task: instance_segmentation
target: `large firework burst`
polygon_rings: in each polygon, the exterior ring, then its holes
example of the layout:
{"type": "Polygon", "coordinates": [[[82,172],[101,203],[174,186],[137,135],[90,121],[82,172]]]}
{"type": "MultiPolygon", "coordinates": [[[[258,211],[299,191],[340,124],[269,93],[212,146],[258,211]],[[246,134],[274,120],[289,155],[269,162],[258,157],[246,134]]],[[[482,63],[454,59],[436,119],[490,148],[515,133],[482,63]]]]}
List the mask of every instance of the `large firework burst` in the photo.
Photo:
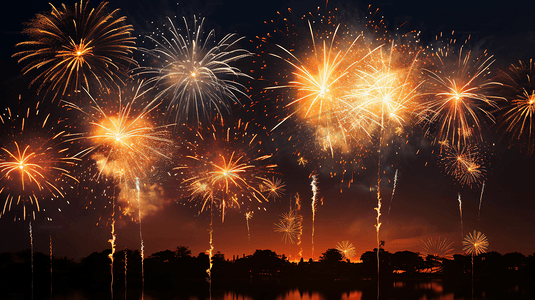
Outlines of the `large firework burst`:
{"type": "Polygon", "coordinates": [[[216,30],[211,30],[206,34],[203,27],[204,19],[195,18],[192,25],[184,18],[184,28],[177,28],[169,17],[168,31],[147,37],[156,45],[153,49],[141,49],[146,54],[151,66],[143,66],[137,70],[137,74],[149,77],[146,84],[154,86],[157,91],[156,100],[168,100],[167,110],[169,114],[175,113],[175,122],[193,125],[211,120],[214,115],[221,116],[225,113],[231,111],[231,103],[240,103],[240,97],[249,98],[245,93],[245,87],[237,81],[240,77],[252,78],[236,67],[236,62],[252,54],[246,50],[237,47],[242,38],[235,34],[228,34],[216,43],[216,30]]]}
{"type": "Polygon", "coordinates": [[[182,178],[189,197],[194,203],[201,203],[200,212],[208,208],[212,211],[216,209],[220,209],[223,221],[227,208],[235,206],[241,207],[247,202],[261,203],[268,200],[262,187],[266,184],[266,177],[277,166],[268,162],[272,154],[264,154],[261,135],[254,132],[254,126],[250,123],[239,120],[236,126],[232,128],[228,127],[217,128],[213,125],[205,130],[192,130],[184,134],[186,138],[184,156],[179,165],[174,169],[178,171],[177,175],[182,178]]]}
{"type": "Polygon", "coordinates": [[[502,124],[509,136],[510,141],[514,143],[519,143],[527,149],[528,154],[533,154],[535,143],[534,133],[535,129],[535,65],[532,59],[528,62],[519,61],[518,64],[513,64],[509,67],[508,71],[503,73],[505,78],[505,82],[508,92],[509,104],[503,108],[503,115],[502,124]]]}
{"type": "Polygon", "coordinates": [[[39,101],[34,107],[20,110],[12,110],[8,107],[0,114],[0,119],[3,136],[2,144],[0,148],[0,194],[4,201],[3,209],[0,213],[0,217],[17,206],[21,206],[22,214],[16,213],[23,219],[30,217],[35,220],[35,213],[41,211],[40,201],[64,198],[67,192],[77,180],[72,174],[77,159],[72,157],[69,145],[65,144],[66,132],[64,121],[52,115],[41,110],[39,101]]]}
{"type": "Polygon", "coordinates": [[[135,47],[134,39],[131,35],[133,27],[125,23],[126,17],[120,17],[118,9],[108,13],[107,8],[108,2],[102,2],[95,8],[90,7],[88,1],[82,0],[73,7],[63,4],[58,9],[51,4],[52,10],[46,13],[37,14],[35,18],[29,22],[23,32],[29,36],[29,40],[17,44],[18,47],[28,48],[15,54],[19,63],[24,64],[23,73],[36,73],[35,77],[31,81],[31,85],[38,84],[38,93],[42,90],[52,94],[54,98],[78,91],[83,87],[89,89],[93,86],[108,88],[116,87],[122,83],[123,76],[131,65],[137,64],[132,58],[132,52],[135,47]]]}
{"type": "Polygon", "coordinates": [[[425,119],[432,131],[436,131],[436,138],[440,141],[448,140],[452,145],[459,142],[482,141],[481,130],[482,123],[481,116],[487,121],[494,122],[492,111],[497,108],[496,102],[504,98],[496,95],[494,89],[503,85],[490,79],[490,67],[494,61],[493,56],[484,51],[482,55],[478,56],[474,52],[449,44],[445,47],[439,48],[433,56],[436,60],[435,67],[423,69],[429,78],[425,93],[430,97],[428,104],[428,113],[425,119]]]}
{"type": "Polygon", "coordinates": [[[88,93],[92,106],[82,107],[66,101],[66,106],[80,113],[83,123],[90,126],[82,128],[83,132],[73,135],[70,140],[74,141],[79,140],[86,146],[75,155],[81,158],[89,156],[96,162],[99,171],[94,178],[98,180],[102,174],[120,181],[127,180],[131,182],[136,178],[144,177],[151,168],[151,164],[161,158],[170,158],[164,149],[172,143],[168,138],[168,130],[172,125],[156,126],[151,114],[154,110],[155,106],[147,106],[137,107],[144,95],[139,84],[130,90],[126,89],[117,93],[103,93],[99,99],[88,93]]]}

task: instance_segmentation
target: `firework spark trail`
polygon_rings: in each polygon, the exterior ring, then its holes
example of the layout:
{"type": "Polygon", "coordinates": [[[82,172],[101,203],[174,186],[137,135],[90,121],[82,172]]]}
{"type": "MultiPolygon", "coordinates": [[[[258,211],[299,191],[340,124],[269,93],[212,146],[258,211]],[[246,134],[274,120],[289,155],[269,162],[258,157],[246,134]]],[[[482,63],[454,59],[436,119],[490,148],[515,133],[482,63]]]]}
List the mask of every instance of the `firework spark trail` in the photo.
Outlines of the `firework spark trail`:
{"type": "MultiPolygon", "coordinates": [[[[303,256],[303,250],[302,243],[302,239],[301,239],[303,231],[302,228],[302,215],[301,217],[297,219],[298,223],[300,228],[297,234],[297,246],[299,246],[300,250],[300,251],[298,254],[301,259],[303,256]]],[[[296,212],[299,212],[301,208],[301,201],[300,197],[298,193],[296,193],[295,200],[295,208],[296,212]]],[[[291,204],[291,200],[290,198],[290,202],[291,204]]]]}
{"type": "Polygon", "coordinates": [[[52,241],[51,232],[49,235],[49,248],[50,266],[50,299],[53,300],[53,252],[52,241]]]}
{"type": "Polygon", "coordinates": [[[462,205],[461,194],[459,191],[458,196],[459,209],[460,215],[461,232],[461,236],[464,238],[463,222],[462,209],[462,205]]]}
{"type": "Polygon", "coordinates": [[[245,215],[247,227],[248,239],[249,244],[250,242],[250,237],[251,237],[250,233],[249,220],[253,217],[253,213],[255,212],[251,211],[248,211],[245,215]]]}
{"type": "Polygon", "coordinates": [[[483,181],[480,197],[479,201],[478,214],[478,230],[479,228],[481,208],[483,196],[485,185],[485,181],[483,181]]]}
{"type": "Polygon", "coordinates": [[[391,199],[388,211],[387,218],[387,225],[389,222],[389,217],[392,204],[396,188],[397,184],[398,176],[398,170],[397,168],[395,173],[394,180],[393,188],[392,192],[391,199]]]}
{"type": "Polygon", "coordinates": [[[113,295],[114,273],[113,271],[114,267],[114,257],[116,248],[116,244],[115,223],[115,188],[114,190],[114,196],[112,202],[112,212],[111,219],[112,217],[111,230],[111,235],[112,237],[107,241],[110,243],[111,247],[111,252],[108,256],[110,260],[111,276],[111,281],[110,285],[111,293],[111,299],[113,300],[113,295]]]}
{"type": "MultiPolygon", "coordinates": [[[[125,289],[125,300],[127,299],[127,270],[128,262],[127,255],[128,249],[125,249],[124,254],[124,273],[125,289]]],[[[143,295],[142,298],[143,300],[143,295]]]]}
{"type": "Polygon", "coordinates": [[[33,255],[34,257],[33,234],[32,223],[30,220],[29,224],[29,228],[30,244],[30,251],[31,271],[31,299],[33,300],[34,290],[34,270],[33,255]]]}
{"type": "Polygon", "coordinates": [[[209,268],[205,271],[208,275],[209,286],[209,290],[210,300],[212,299],[212,271],[213,263],[212,265],[213,249],[214,249],[213,242],[213,205],[211,205],[210,214],[209,235],[209,249],[207,250],[209,258],[209,268]]]}
{"type": "Polygon", "coordinates": [[[318,184],[317,179],[317,175],[315,174],[311,174],[312,182],[311,180],[312,198],[311,206],[312,208],[312,255],[310,256],[314,257],[314,233],[315,221],[315,217],[317,206],[317,194],[318,190],[317,185],[318,184]]]}
{"type": "Polygon", "coordinates": [[[141,204],[140,185],[139,178],[136,177],[135,180],[137,192],[137,197],[139,208],[138,212],[139,224],[140,245],[141,251],[141,266],[142,286],[142,300],[143,300],[144,296],[144,244],[142,232],[142,223],[141,204]]]}

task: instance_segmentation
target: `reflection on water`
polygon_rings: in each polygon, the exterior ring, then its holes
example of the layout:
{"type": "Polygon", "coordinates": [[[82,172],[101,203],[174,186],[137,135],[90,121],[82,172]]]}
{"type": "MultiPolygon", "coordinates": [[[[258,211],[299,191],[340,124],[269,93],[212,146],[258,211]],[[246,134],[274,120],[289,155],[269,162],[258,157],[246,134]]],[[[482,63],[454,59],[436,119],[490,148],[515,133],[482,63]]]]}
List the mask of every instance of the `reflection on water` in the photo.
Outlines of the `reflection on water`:
{"type": "MultiPolygon", "coordinates": [[[[144,296],[144,300],[257,300],[376,300],[376,292],[375,285],[371,282],[364,284],[360,282],[352,283],[348,282],[341,285],[333,286],[325,283],[308,285],[308,288],[298,287],[283,287],[278,284],[259,286],[252,286],[247,284],[235,285],[231,288],[227,287],[214,289],[211,298],[206,289],[197,287],[188,290],[180,289],[172,291],[147,291],[144,296]]],[[[476,286],[473,297],[470,282],[461,281],[451,282],[444,282],[440,280],[433,280],[423,281],[395,281],[382,283],[381,290],[381,299],[396,300],[480,300],[510,299],[523,300],[534,300],[529,285],[508,284],[488,284],[484,287],[476,286]]],[[[99,294],[76,291],[65,295],[54,295],[53,300],[93,300],[110,299],[108,294],[99,294]]],[[[141,291],[133,290],[128,292],[128,300],[141,300],[141,291]]],[[[4,299],[25,299],[22,294],[21,297],[9,297],[4,299]]],[[[124,292],[121,297],[117,297],[116,300],[124,300],[124,292]]],[[[47,297],[38,297],[35,299],[51,299],[47,297]]]]}

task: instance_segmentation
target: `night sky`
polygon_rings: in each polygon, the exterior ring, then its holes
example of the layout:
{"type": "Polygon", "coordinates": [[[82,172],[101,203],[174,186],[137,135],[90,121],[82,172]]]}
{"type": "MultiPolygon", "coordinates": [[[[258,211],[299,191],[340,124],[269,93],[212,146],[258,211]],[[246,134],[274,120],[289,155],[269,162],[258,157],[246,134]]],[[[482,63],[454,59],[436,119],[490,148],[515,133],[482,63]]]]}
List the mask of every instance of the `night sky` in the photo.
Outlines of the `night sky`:
{"type": "MultiPolygon", "coordinates": [[[[404,250],[421,251],[422,240],[441,237],[453,242],[456,253],[462,253],[460,220],[457,196],[462,193],[464,234],[479,229],[489,238],[489,251],[518,252],[528,255],[535,252],[535,209],[533,175],[535,160],[500,138],[502,130],[493,127],[484,129],[488,164],[480,218],[478,223],[478,209],[481,187],[462,187],[437,164],[438,159],[430,140],[424,139],[422,130],[414,129],[407,146],[397,154],[386,153],[391,159],[385,166],[385,179],[382,183],[383,201],[381,240],[386,241],[385,250],[392,252],[404,250]],[[394,174],[398,169],[398,180],[394,198],[388,215],[394,174]]],[[[454,30],[459,35],[472,34],[472,39],[495,55],[494,72],[520,60],[527,61],[535,56],[535,3],[528,1],[479,1],[374,1],[371,6],[378,8],[391,29],[401,25],[422,32],[422,40],[429,39],[437,34],[454,30]]],[[[262,206],[265,210],[256,211],[250,222],[251,239],[248,243],[246,221],[243,211],[230,209],[223,224],[218,216],[214,218],[214,247],[229,259],[234,255],[251,254],[257,249],[269,249],[296,259],[299,246],[283,244],[281,233],[274,232],[275,224],[288,208],[290,197],[299,192],[302,202],[303,227],[302,244],[304,259],[310,258],[312,249],[311,239],[312,217],[310,203],[312,195],[309,176],[316,167],[311,164],[304,167],[298,165],[295,157],[283,151],[274,158],[279,167],[279,176],[286,185],[285,196],[262,206]]],[[[314,241],[314,260],[329,248],[335,248],[338,243],[347,240],[355,246],[358,260],[361,253],[375,248],[375,193],[372,189],[376,182],[376,158],[372,156],[363,159],[369,171],[356,175],[351,188],[342,187],[339,179],[319,171],[319,194],[324,203],[317,208],[314,241]]],[[[110,0],[109,9],[120,8],[134,27],[136,36],[150,30],[150,21],[162,22],[167,15],[181,15],[202,14],[220,33],[235,32],[248,38],[265,35],[263,21],[277,18],[277,12],[291,8],[296,16],[326,5],[324,1],[198,1],[194,4],[159,1],[124,1],[110,0]]],[[[99,217],[108,218],[111,211],[95,204],[85,210],[86,203],[74,195],[68,195],[69,205],[61,204],[62,212],[41,212],[33,223],[35,251],[48,252],[50,234],[53,240],[55,257],[64,256],[78,259],[109,247],[110,230],[103,221],[97,225],[99,217]],[[44,220],[48,215],[53,221],[44,220]]],[[[142,219],[145,255],[183,245],[190,247],[194,256],[208,249],[209,213],[198,214],[198,210],[168,187],[159,199],[158,210],[142,219]]],[[[13,1],[1,12],[2,44],[0,51],[0,68],[3,104],[23,93],[23,99],[31,99],[27,87],[28,79],[21,76],[20,68],[10,56],[16,52],[14,45],[23,39],[22,24],[39,12],[49,10],[49,5],[40,1],[13,1]]],[[[28,222],[14,221],[7,215],[0,219],[0,252],[29,249],[28,222]]],[[[124,216],[117,223],[117,249],[140,249],[139,225],[124,216]]],[[[348,11],[365,12],[369,3],[360,1],[330,2],[328,8],[340,7],[348,11]]],[[[58,199],[62,204],[68,199],[58,199]]]]}

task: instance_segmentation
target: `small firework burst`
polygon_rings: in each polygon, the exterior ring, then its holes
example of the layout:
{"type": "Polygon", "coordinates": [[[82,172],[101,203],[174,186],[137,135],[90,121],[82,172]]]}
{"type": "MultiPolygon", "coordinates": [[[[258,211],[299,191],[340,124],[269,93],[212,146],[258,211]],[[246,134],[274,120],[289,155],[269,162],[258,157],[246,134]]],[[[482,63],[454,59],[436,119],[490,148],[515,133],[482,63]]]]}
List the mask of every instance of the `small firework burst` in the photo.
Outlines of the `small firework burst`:
{"type": "Polygon", "coordinates": [[[157,91],[156,100],[168,101],[167,110],[169,114],[175,113],[174,121],[179,124],[186,123],[194,126],[211,121],[215,115],[220,118],[225,113],[231,112],[231,103],[240,103],[240,97],[248,98],[245,92],[245,87],[236,80],[243,77],[252,78],[236,67],[236,62],[253,54],[237,46],[243,38],[235,34],[228,34],[215,44],[215,30],[210,30],[206,35],[203,27],[205,19],[200,19],[195,17],[191,25],[184,17],[184,28],[179,28],[169,17],[168,31],[147,38],[155,44],[154,49],[141,49],[147,56],[153,66],[141,66],[136,73],[141,76],[148,77],[146,84],[154,87],[157,91]]]}
{"type": "Polygon", "coordinates": [[[24,64],[23,73],[36,73],[30,85],[38,84],[38,94],[42,89],[51,94],[55,98],[80,90],[84,87],[88,90],[92,87],[114,88],[123,83],[122,79],[130,66],[137,64],[131,57],[135,46],[135,38],[131,36],[134,27],[125,23],[126,18],[118,16],[118,9],[108,13],[107,8],[108,2],[103,1],[95,8],[91,8],[87,1],[82,0],[73,7],[63,4],[59,9],[51,4],[52,10],[46,13],[37,14],[35,18],[29,22],[23,32],[29,36],[29,40],[18,44],[18,47],[29,48],[15,54],[19,63],[24,64]]]}
{"type": "Polygon", "coordinates": [[[484,179],[486,175],[485,160],[483,155],[477,146],[472,144],[466,145],[456,144],[458,145],[450,145],[446,142],[443,147],[443,151],[441,155],[441,162],[445,167],[446,173],[454,177],[461,185],[478,186],[484,179]]]}
{"type": "Polygon", "coordinates": [[[65,143],[67,134],[64,120],[57,118],[52,114],[42,111],[39,102],[34,107],[20,110],[13,110],[6,108],[0,115],[0,125],[3,133],[3,141],[0,150],[0,194],[4,200],[3,209],[0,213],[0,217],[17,206],[21,207],[22,212],[15,214],[23,219],[30,218],[35,219],[35,213],[42,210],[41,201],[64,198],[69,189],[73,189],[73,184],[78,181],[72,174],[78,160],[72,156],[72,152],[69,146],[65,143]]]}
{"type": "Polygon", "coordinates": [[[302,233],[302,222],[303,218],[296,209],[290,209],[289,212],[280,215],[281,218],[279,222],[275,224],[275,232],[283,233],[283,237],[282,240],[286,243],[294,244],[300,242],[300,237],[302,233]]]}
{"type": "Polygon", "coordinates": [[[276,179],[273,177],[270,179],[265,179],[263,183],[262,182],[259,189],[263,192],[267,192],[267,198],[273,198],[273,201],[274,200],[283,196],[285,191],[285,186],[286,186],[282,181],[281,179],[276,179]]]}
{"type": "Polygon", "coordinates": [[[483,233],[474,230],[473,233],[469,233],[463,240],[464,249],[465,253],[472,256],[476,256],[487,252],[489,244],[487,237],[483,233]]]}
{"type": "Polygon", "coordinates": [[[348,241],[343,241],[338,243],[336,248],[340,253],[342,255],[343,259],[350,259],[355,256],[355,254],[356,252],[354,247],[353,244],[348,241]]]}

